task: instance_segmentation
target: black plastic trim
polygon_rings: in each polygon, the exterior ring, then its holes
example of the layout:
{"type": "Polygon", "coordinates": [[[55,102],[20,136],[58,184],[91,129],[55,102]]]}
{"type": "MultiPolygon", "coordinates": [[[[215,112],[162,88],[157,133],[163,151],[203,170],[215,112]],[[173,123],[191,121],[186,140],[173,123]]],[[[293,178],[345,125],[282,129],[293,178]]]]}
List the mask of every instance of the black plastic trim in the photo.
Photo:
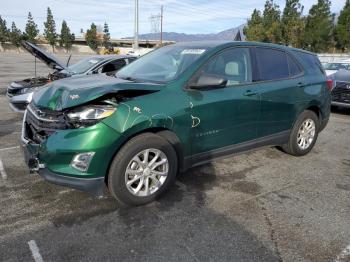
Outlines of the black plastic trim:
{"type": "Polygon", "coordinates": [[[102,197],[105,185],[104,180],[106,179],[103,177],[86,179],[88,178],[78,178],[65,176],[55,173],[46,168],[39,170],[39,174],[42,178],[51,183],[58,185],[72,188],[80,190],[91,194],[97,197],[102,197]]]}
{"type": "Polygon", "coordinates": [[[332,100],[331,105],[336,106],[347,108],[350,108],[350,103],[346,103],[342,102],[333,101],[332,100]]]}
{"type": "Polygon", "coordinates": [[[196,154],[191,157],[185,157],[186,168],[189,168],[207,163],[219,158],[225,157],[232,154],[240,153],[253,150],[254,149],[266,146],[275,146],[282,145],[288,142],[289,137],[291,130],[287,130],[278,133],[260,138],[245,142],[233,145],[228,146],[202,153],[196,154]]]}
{"type": "MultiPolygon", "coordinates": [[[[321,132],[323,129],[324,131],[324,129],[327,125],[329,121],[329,116],[328,118],[322,119],[320,122],[320,128],[319,132],[321,132]]],[[[349,106],[350,108],[350,105],[349,106]]]]}

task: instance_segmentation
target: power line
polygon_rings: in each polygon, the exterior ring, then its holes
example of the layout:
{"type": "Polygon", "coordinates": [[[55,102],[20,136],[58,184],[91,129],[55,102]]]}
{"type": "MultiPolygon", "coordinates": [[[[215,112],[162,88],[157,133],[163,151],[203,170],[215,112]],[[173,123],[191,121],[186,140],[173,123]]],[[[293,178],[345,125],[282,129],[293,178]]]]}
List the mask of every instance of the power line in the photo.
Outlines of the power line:
{"type": "Polygon", "coordinates": [[[151,15],[149,18],[151,25],[151,32],[155,34],[161,33],[160,34],[160,45],[162,45],[163,39],[163,11],[164,9],[162,5],[161,8],[160,14],[156,15],[151,15]]]}

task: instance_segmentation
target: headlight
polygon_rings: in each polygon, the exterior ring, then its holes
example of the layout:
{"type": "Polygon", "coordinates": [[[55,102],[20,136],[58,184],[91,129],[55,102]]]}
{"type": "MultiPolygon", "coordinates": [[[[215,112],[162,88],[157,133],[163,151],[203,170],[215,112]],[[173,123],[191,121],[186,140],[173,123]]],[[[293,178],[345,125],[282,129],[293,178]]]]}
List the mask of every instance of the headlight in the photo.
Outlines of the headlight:
{"type": "Polygon", "coordinates": [[[34,88],[24,88],[22,89],[21,89],[19,93],[21,94],[25,94],[31,92],[35,91],[34,90],[34,88]]]}
{"type": "Polygon", "coordinates": [[[75,109],[67,113],[69,120],[75,124],[79,124],[80,127],[82,123],[84,127],[85,126],[88,125],[92,125],[96,123],[100,120],[110,116],[111,115],[116,111],[116,108],[112,106],[108,105],[88,105],[90,106],[86,106],[75,109]]]}

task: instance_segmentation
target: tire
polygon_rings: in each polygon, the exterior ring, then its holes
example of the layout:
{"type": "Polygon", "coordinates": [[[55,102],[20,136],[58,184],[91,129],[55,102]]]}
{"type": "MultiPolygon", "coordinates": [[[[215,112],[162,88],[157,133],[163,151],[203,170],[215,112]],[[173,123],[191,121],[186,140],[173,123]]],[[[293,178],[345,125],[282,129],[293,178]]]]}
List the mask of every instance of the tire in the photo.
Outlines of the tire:
{"type": "Polygon", "coordinates": [[[108,188],[113,197],[123,204],[130,205],[141,205],[146,204],[155,200],[171,186],[174,182],[176,177],[178,165],[177,156],[173,147],[164,138],[152,133],[144,133],[133,138],[124,145],[115,156],[110,167],[108,174],[108,188]],[[155,163],[152,164],[152,160],[158,155],[155,163]],[[156,172],[163,175],[155,175],[156,172]],[[127,182],[132,183],[127,186],[127,182]],[[142,178],[137,179],[138,176],[142,178]]]}
{"type": "MultiPolygon", "coordinates": [[[[294,125],[290,135],[288,143],[282,146],[283,151],[291,155],[296,156],[301,156],[305,155],[311,151],[315,144],[317,139],[320,128],[319,119],[317,115],[312,111],[306,110],[302,113],[301,113],[294,125]],[[303,146],[302,140],[302,136],[308,136],[307,132],[303,131],[300,129],[307,130],[304,125],[308,123],[307,121],[313,122],[314,126],[314,134],[312,140],[308,139],[304,139],[309,143],[303,146]]],[[[312,133],[313,132],[309,132],[310,138],[312,133]]],[[[310,127],[311,130],[311,124],[310,127]]]]}

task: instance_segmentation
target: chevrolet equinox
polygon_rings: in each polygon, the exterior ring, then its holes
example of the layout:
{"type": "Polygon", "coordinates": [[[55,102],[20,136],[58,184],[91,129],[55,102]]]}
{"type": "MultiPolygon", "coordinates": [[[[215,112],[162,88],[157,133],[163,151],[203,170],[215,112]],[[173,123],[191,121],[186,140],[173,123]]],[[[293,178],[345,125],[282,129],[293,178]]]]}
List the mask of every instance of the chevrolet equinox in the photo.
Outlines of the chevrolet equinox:
{"type": "Polygon", "coordinates": [[[24,116],[22,138],[25,160],[31,171],[38,172],[46,181],[88,192],[101,197],[106,184],[112,196],[124,204],[134,205],[145,204],[155,199],[173,184],[176,174],[194,166],[209,162],[217,158],[264,146],[279,146],[285,152],[294,156],[303,156],[313,148],[319,133],[327,124],[330,114],[330,90],[332,83],[328,80],[316,55],[302,50],[277,45],[249,42],[197,42],[175,44],[157,49],[123,68],[113,77],[102,75],[83,76],[55,81],[37,90],[24,116]]]}

